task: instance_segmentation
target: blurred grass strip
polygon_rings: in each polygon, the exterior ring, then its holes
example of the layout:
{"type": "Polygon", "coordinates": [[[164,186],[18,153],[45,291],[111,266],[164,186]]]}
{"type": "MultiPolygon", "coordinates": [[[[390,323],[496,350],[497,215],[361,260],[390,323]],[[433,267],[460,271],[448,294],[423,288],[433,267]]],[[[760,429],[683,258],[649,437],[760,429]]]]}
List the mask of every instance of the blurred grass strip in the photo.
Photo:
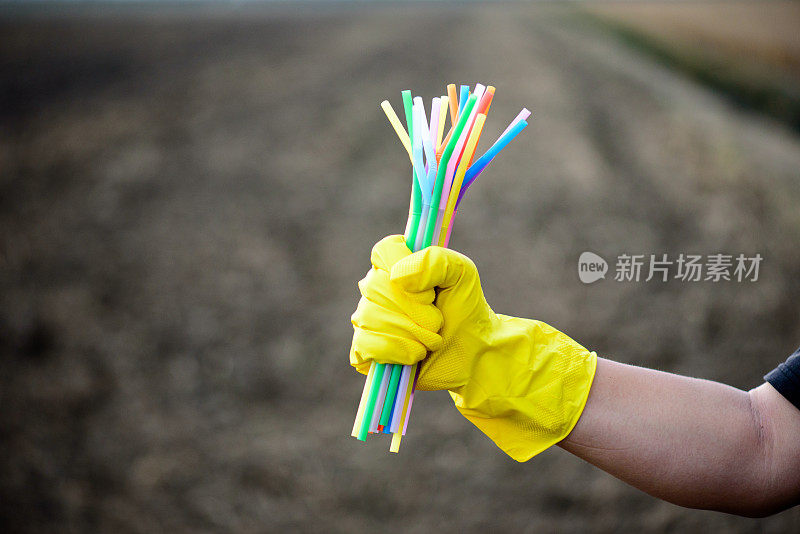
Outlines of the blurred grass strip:
{"type": "Polygon", "coordinates": [[[651,56],[665,65],[718,92],[742,108],[759,112],[779,121],[800,133],[800,86],[790,73],[777,68],[765,61],[756,61],[758,55],[754,54],[745,59],[742,54],[727,53],[716,48],[685,40],[657,35],[650,31],[645,24],[640,25],[629,19],[623,21],[613,15],[584,9],[579,12],[580,19],[601,30],[612,35],[627,45],[651,56]]]}

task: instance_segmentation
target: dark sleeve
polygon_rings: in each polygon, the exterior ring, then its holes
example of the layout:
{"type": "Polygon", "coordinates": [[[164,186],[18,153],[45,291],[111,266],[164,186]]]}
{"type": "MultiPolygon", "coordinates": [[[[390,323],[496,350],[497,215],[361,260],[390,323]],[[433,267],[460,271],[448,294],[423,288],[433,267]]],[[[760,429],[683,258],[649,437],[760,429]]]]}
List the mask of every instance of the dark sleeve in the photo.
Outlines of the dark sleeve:
{"type": "Polygon", "coordinates": [[[796,407],[800,410],[800,348],[784,362],[763,377],[768,382],[780,393],[796,407]]]}

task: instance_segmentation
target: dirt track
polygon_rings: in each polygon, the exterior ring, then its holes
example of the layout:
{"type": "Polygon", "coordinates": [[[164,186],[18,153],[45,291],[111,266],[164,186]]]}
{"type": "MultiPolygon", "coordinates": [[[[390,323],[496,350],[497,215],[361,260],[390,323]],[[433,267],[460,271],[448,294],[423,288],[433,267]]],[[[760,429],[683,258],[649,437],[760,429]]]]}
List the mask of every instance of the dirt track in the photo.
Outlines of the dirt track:
{"type": "Polygon", "coordinates": [[[788,532],[800,522],[800,509],[759,521],[683,509],[650,498],[557,449],[520,466],[506,457],[454,410],[446,393],[420,393],[401,453],[394,457],[383,440],[362,444],[348,437],[363,379],[347,366],[351,314],[372,243],[384,235],[403,231],[410,176],[407,160],[377,105],[388,96],[397,108],[404,87],[431,98],[449,82],[484,81],[498,86],[484,139],[493,139],[523,105],[535,112],[530,127],[475,184],[461,208],[451,244],[478,263],[488,300],[498,312],[540,318],[614,359],[751,387],[800,343],[800,138],[777,124],[739,110],[562,11],[540,6],[450,8],[441,6],[291,13],[266,9],[79,17],[0,19],[0,226],[0,447],[0,516],[8,532],[261,532],[268,531],[543,532],[671,531],[788,532]],[[621,283],[608,279],[586,287],[576,278],[577,257],[586,249],[612,260],[620,253],[759,253],[765,258],[757,283],[621,283]]]}

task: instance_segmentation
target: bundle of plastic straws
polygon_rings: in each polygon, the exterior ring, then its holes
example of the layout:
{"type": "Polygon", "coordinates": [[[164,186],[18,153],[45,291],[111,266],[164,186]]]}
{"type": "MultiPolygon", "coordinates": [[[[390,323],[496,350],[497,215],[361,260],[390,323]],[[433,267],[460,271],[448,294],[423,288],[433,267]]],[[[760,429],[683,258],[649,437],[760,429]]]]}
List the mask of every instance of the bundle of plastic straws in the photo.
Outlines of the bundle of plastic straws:
{"type": "MultiPolygon", "coordinates": [[[[530,111],[523,109],[485,153],[473,162],[476,149],[495,91],[493,86],[486,87],[478,83],[471,93],[468,85],[461,85],[458,95],[454,84],[447,85],[447,95],[433,98],[428,122],[422,97],[412,98],[410,90],[402,91],[407,130],[402,125],[389,102],[383,101],[381,106],[410,158],[413,176],[409,216],[404,236],[409,250],[416,251],[434,245],[447,247],[458,206],[465,192],[480,174],[505,146],[526,127],[530,111]],[[448,109],[450,118],[450,131],[443,137],[448,109]]],[[[406,432],[419,372],[419,363],[410,366],[373,363],[368,372],[351,435],[364,442],[369,433],[393,434],[389,451],[398,452],[402,437],[406,432]]]]}

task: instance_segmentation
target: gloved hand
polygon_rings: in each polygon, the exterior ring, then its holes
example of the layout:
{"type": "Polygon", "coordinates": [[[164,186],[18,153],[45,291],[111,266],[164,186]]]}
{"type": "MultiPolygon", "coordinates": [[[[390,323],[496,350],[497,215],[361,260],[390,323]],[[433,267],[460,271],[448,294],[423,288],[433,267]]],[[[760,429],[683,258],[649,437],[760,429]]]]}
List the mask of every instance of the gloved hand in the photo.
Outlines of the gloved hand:
{"type": "Polygon", "coordinates": [[[566,437],[577,422],[585,405],[596,367],[596,356],[559,331],[540,321],[511,317],[494,313],[484,298],[477,269],[472,261],[462,254],[440,247],[430,247],[413,254],[408,249],[402,236],[394,235],[383,239],[373,247],[371,259],[373,267],[359,285],[362,297],[351,319],[355,330],[350,355],[350,363],[362,373],[367,374],[371,362],[409,364],[422,360],[417,387],[422,390],[448,389],[458,410],[515,460],[525,461],[566,437]]]}

